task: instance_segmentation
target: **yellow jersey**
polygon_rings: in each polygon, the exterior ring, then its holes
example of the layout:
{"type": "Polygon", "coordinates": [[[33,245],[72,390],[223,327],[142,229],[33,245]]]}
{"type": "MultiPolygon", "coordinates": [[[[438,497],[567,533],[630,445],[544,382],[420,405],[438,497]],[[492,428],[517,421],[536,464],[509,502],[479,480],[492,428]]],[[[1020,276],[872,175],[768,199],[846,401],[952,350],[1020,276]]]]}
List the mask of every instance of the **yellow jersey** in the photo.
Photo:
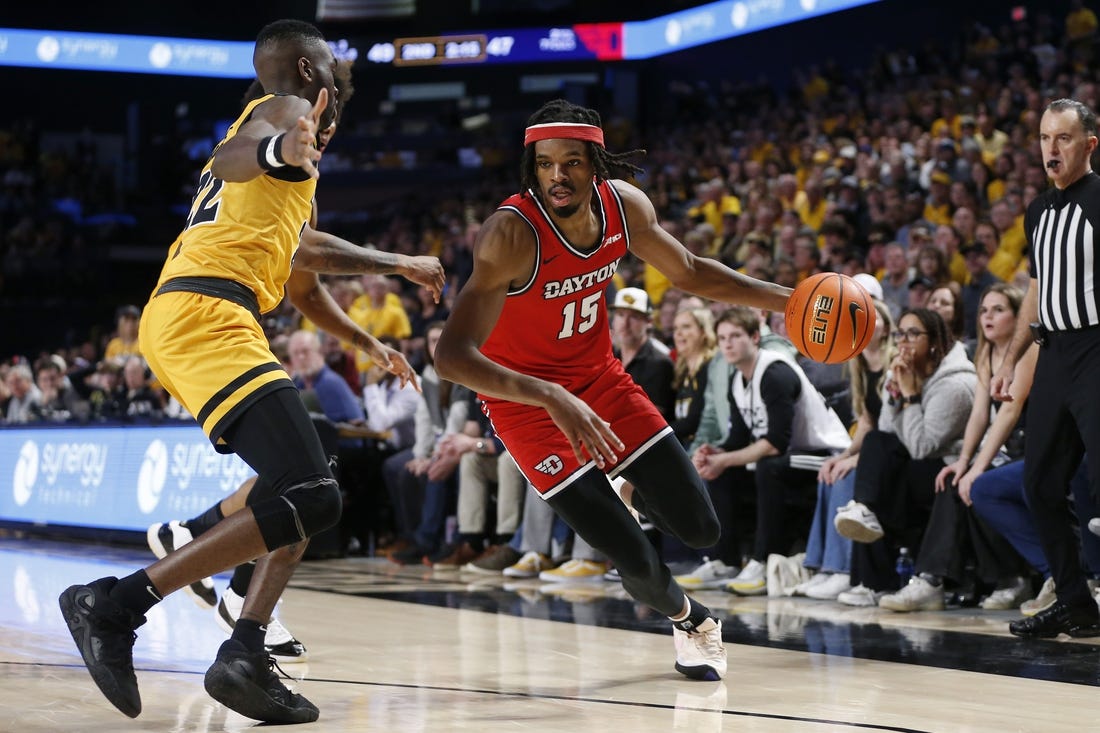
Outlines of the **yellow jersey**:
{"type": "Polygon", "coordinates": [[[298,167],[287,166],[271,170],[246,182],[227,182],[213,176],[212,165],[218,148],[234,137],[256,108],[274,96],[270,94],[250,102],[232,125],[202,170],[199,183],[185,227],[172,245],[157,285],[157,291],[166,281],[182,277],[210,277],[236,281],[255,293],[261,314],[275,308],[284,297],[284,289],[304,226],[309,221],[316,181],[298,167]]]}

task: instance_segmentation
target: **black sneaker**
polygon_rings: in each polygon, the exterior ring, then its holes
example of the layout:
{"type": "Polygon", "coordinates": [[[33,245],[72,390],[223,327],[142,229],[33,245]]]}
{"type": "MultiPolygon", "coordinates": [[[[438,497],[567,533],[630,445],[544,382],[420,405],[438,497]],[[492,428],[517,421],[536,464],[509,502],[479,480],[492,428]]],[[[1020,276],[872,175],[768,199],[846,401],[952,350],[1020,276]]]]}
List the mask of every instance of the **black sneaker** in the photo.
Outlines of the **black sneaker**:
{"type": "Polygon", "coordinates": [[[106,577],[85,585],[74,585],[66,589],[58,598],[61,611],[86,666],[96,684],[108,700],[125,715],[134,718],[141,713],[141,701],[133,665],[133,645],[136,638],[134,630],[145,623],[145,617],[128,610],[110,599],[108,594],[118,581],[116,577],[106,577]]]}
{"type": "Polygon", "coordinates": [[[251,653],[238,640],[230,639],[221,645],[216,660],[206,673],[204,683],[205,689],[214,699],[234,711],[247,717],[269,723],[287,724],[313,722],[319,718],[319,709],[305,698],[287,689],[273,670],[274,662],[265,652],[251,653]]]}
{"type": "Polygon", "coordinates": [[[1074,609],[1059,601],[1031,617],[1014,621],[1009,624],[1010,633],[1019,637],[1032,638],[1052,638],[1064,633],[1076,638],[1100,636],[1100,621],[1095,608],[1091,609],[1092,613],[1074,609]]]}

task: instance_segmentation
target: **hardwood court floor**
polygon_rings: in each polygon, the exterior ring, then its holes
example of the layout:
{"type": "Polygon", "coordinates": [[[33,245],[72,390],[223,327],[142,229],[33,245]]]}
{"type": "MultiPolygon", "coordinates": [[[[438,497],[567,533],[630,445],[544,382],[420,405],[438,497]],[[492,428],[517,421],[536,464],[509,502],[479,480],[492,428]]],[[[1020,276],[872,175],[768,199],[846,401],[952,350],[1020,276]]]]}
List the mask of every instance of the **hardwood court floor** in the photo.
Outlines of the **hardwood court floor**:
{"type": "MultiPolygon", "coordinates": [[[[286,625],[309,647],[309,662],[285,667],[300,679],[292,685],[321,708],[320,720],[301,729],[315,731],[608,733],[755,731],[803,733],[830,731],[1084,731],[1100,729],[1100,645],[1079,641],[1022,642],[1007,635],[1008,613],[962,610],[904,615],[800,599],[745,599],[709,590],[698,595],[723,619],[730,669],[721,683],[692,682],[675,673],[669,623],[627,599],[611,583],[547,595],[536,581],[503,588],[503,579],[454,574],[446,577],[421,568],[401,569],[383,560],[354,558],[303,564],[279,612],[286,625]]],[[[122,716],[102,698],[82,664],[57,609],[57,594],[71,583],[130,572],[150,560],[141,550],[8,538],[0,540],[0,730],[24,733],[150,731],[195,732],[243,730],[258,725],[213,702],[203,691],[202,677],[224,637],[212,617],[181,592],[154,609],[139,633],[134,656],[145,709],[135,721],[122,716]]]]}

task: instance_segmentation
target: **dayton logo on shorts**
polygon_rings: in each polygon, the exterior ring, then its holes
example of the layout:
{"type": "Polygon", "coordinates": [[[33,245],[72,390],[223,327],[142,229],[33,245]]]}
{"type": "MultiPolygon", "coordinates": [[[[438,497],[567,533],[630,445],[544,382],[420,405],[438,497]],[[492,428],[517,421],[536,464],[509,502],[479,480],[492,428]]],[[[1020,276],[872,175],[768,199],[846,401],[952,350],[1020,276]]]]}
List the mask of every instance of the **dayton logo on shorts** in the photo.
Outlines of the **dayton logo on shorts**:
{"type": "Polygon", "coordinates": [[[828,315],[832,312],[835,299],[829,296],[819,295],[815,300],[813,307],[813,316],[810,335],[812,343],[820,345],[824,345],[826,340],[826,334],[828,323],[828,315]]]}
{"type": "Polygon", "coordinates": [[[535,470],[548,475],[556,475],[565,468],[563,462],[556,454],[552,454],[535,465],[535,470]]]}

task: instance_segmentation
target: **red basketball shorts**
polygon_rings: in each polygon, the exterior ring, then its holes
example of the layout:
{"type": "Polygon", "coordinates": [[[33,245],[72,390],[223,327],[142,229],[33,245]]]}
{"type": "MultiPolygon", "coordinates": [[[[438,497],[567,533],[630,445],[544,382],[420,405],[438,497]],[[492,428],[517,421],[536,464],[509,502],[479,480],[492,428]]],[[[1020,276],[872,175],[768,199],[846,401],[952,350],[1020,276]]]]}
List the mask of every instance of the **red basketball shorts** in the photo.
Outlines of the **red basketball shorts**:
{"type": "MultiPolygon", "coordinates": [[[[486,410],[497,433],[524,475],[545,499],[567,487],[597,465],[587,454],[585,463],[579,463],[566,437],[543,408],[490,399],[486,403],[486,410]]],[[[625,445],[625,450],[615,452],[619,459],[616,463],[607,467],[607,474],[613,478],[650,446],[672,430],[645,393],[617,363],[609,368],[593,384],[576,394],[602,418],[609,422],[613,431],[625,445]]]]}

